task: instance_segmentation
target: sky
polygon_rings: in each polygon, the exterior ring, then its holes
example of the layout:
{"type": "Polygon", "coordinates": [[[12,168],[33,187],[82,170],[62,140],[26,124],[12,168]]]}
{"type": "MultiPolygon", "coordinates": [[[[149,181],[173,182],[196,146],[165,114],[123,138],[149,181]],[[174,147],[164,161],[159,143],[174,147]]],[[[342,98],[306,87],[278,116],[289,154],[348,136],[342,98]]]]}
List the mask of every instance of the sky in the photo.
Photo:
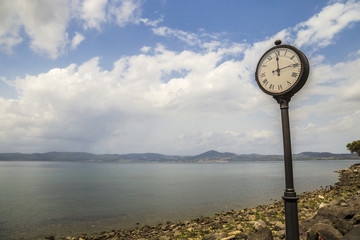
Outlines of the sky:
{"type": "Polygon", "coordinates": [[[210,150],[243,154],[283,154],[280,109],[278,103],[259,89],[254,76],[257,64],[263,53],[273,46],[275,39],[294,46],[305,53],[310,63],[310,75],[305,85],[289,102],[292,149],[293,154],[306,151],[347,153],[346,144],[359,139],[360,125],[360,1],[345,1],[225,0],[55,0],[9,1],[1,0],[0,5],[0,152],[40,153],[54,151],[104,153],[139,153],[152,152],[173,155],[195,155],[210,150]]]}

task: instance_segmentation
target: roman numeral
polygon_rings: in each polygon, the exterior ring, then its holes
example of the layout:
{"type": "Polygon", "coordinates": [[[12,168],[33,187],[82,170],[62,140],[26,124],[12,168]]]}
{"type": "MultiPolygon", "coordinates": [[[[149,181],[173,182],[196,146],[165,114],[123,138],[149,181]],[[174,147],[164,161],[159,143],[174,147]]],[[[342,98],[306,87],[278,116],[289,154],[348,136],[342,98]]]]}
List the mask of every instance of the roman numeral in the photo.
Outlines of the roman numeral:
{"type": "Polygon", "coordinates": [[[287,81],[287,82],[291,87],[292,83],[291,82],[287,81]]]}
{"type": "Polygon", "coordinates": [[[291,76],[293,77],[297,77],[298,75],[298,73],[294,72],[293,72],[291,76]]]}
{"type": "Polygon", "coordinates": [[[278,89],[279,91],[283,90],[282,85],[278,85],[278,89]]]}
{"type": "Polygon", "coordinates": [[[290,59],[291,59],[292,61],[295,56],[294,54],[290,59]]]}
{"type": "Polygon", "coordinates": [[[275,51],[275,55],[278,56],[280,55],[280,51],[275,51]]]}
{"type": "Polygon", "coordinates": [[[269,56],[267,58],[269,61],[273,59],[271,58],[273,57],[269,56]]]}
{"type": "Polygon", "coordinates": [[[269,80],[265,79],[264,78],[263,83],[266,87],[268,83],[268,81],[269,80]]]}
{"type": "Polygon", "coordinates": [[[274,85],[272,84],[270,84],[269,88],[270,90],[274,90],[274,85]]]}
{"type": "Polygon", "coordinates": [[[263,73],[259,76],[264,77],[265,77],[266,73],[263,73]]]}

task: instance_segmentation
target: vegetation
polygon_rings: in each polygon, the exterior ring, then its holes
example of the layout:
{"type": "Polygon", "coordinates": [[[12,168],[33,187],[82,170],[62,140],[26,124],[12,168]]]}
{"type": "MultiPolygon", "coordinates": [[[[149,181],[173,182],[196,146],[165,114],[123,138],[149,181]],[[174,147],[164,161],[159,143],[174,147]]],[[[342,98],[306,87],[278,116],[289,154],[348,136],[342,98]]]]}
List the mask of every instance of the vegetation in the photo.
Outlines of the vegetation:
{"type": "Polygon", "coordinates": [[[360,158],[360,140],[356,140],[358,141],[353,141],[352,143],[348,143],[346,146],[349,151],[351,151],[351,153],[357,153],[357,154],[360,158]]]}

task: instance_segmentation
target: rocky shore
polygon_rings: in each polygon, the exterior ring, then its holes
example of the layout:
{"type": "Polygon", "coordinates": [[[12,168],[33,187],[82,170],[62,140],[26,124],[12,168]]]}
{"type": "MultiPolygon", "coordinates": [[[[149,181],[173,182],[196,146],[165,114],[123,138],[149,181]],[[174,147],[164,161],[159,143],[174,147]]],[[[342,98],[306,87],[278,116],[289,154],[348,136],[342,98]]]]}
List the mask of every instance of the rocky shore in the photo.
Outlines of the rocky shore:
{"type": "MultiPolygon", "coordinates": [[[[269,205],[261,205],[255,208],[238,210],[233,210],[210,217],[202,217],[188,221],[162,224],[155,226],[140,226],[134,229],[116,230],[109,232],[104,232],[96,236],[66,237],[65,240],[102,240],[109,239],[114,240],[137,239],[141,240],[152,239],[162,240],[179,239],[228,240],[232,239],[263,240],[270,240],[285,239],[284,210],[284,206],[283,201],[277,201],[269,205]]],[[[300,240],[336,239],[340,239],[356,225],[360,224],[360,164],[356,164],[347,169],[339,170],[339,181],[333,186],[326,187],[315,191],[303,193],[299,195],[298,208],[299,215],[300,235],[300,240]]],[[[52,236],[47,236],[46,239],[56,239],[52,236]]]]}

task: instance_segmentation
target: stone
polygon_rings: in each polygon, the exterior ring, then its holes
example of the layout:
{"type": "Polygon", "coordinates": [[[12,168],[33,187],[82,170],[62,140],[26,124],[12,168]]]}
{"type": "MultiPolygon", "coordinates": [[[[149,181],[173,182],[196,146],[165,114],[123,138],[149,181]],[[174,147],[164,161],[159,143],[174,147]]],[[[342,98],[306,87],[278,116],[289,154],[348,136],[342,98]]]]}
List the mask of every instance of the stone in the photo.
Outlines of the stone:
{"type": "Polygon", "coordinates": [[[243,228],[244,227],[240,224],[238,224],[236,228],[238,230],[242,230],[243,228]]]}
{"type": "Polygon", "coordinates": [[[279,230],[276,234],[277,237],[281,239],[284,239],[286,235],[286,230],[279,230]]]}
{"type": "Polygon", "coordinates": [[[233,231],[228,233],[230,235],[236,235],[241,234],[241,231],[233,231]]]}
{"type": "Polygon", "coordinates": [[[324,207],[328,206],[328,204],[322,203],[321,203],[318,208],[320,209],[324,207]]]}
{"type": "Polygon", "coordinates": [[[210,225],[213,229],[221,229],[222,228],[222,224],[218,222],[216,222],[210,225]]]}
{"type": "Polygon", "coordinates": [[[248,240],[273,240],[272,231],[271,233],[270,229],[266,228],[262,228],[262,229],[256,232],[249,234],[248,240]]]}
{"type": "Polygon", "coordinates": [[[352,226],[353,226],[352,222],[352,218],[354,217],[356,213],[356,209],[348,207],[325,207],[320,209],[319,209],[318,213],[315,218],[319,220],[323,219],[327,219],[343,234],[351,230],[352,226]]]}
{"type": "Polygon", "coordinates": [[[241,234],[237,234],[234,239],[235,240],[247,240],[248,239],[247,235],[246,235],[242,233],[241,234]]]}
{"type": "Polygon", "coordinates": [[[209,234],[205,236],[201,239],[206,240],[216,240],[216,238],[214,234],[209,234]]]}
{"type": "Polygon", "coordinates": [[[322,200],[326,198],[325,197],[321,195],[318,195],[318,198],[322,200]]]}
{"type": "Polygon", "coordinates": [[[255,215],[251,215],[248,217],[250,221],[254,221],[256,218],[256,216],[255,215]]]}
{"type": "Polygon", "coordinates": [[[233,236],[229,236],[221,239],[222,240],[231,240],[235,238],[235,235],[231,235],[233,236]]]}
{"type": "Polygon", "coordinates": [[[343,235],[338,230],[333,227],[331,223],[327,222],[321,222],[317,223],[313,226],[311,228],[307,233],[307,240],[316,240],[321,239],[320,236],[323,239],[331,239],[336,240],[342,238],[343,235]]]}
{"type": "Polygon", "coordinates": [[[268,228],[267,227],[266,223],[262,220],[260,220],[254,223],[254,228],[257,232],[258,231],[264,228],[268,228]]]}
{"type": "Polygon", "coordinates": [[[181,232],[177,230],[175,230],[174,233],[174,237],[176,237],[182,234],[181,233],[181,232]]]}
{"type": "Polygon", "coordinates": [[[162,236],[158,239],[161,240],[170,240],[170,237],[164,236],[162,236]]]}
{"type": "Polygon", "coordinates": [[[277,231],[284,230],[285,228],[285,223],[284,225],[281,221],[277,221],[274,226],[274,230],[277,231]]]}

